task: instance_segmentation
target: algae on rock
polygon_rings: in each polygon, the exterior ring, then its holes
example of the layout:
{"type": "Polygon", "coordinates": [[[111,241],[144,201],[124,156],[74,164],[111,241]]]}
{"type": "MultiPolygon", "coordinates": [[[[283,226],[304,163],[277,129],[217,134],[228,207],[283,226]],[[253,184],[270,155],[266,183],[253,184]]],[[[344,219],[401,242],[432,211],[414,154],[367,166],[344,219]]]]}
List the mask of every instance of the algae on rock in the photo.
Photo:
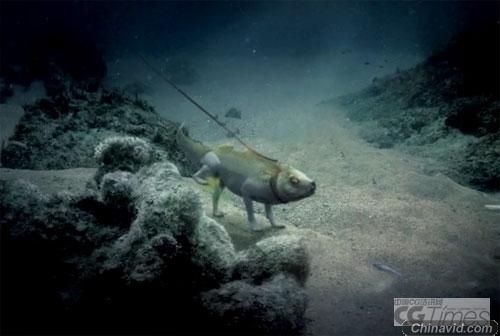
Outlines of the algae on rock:
{"type": "Polygon", "coordinates": [[[78,95],[60,96],[39,100],[33,104],[24,106],[25,113],[16,127],[15,131],[2,152],[2,166],[10,168],[27,169],[58,169],[82,167],[97,167],[93,155],[95,146],[105,139],[114,136],[122,136],[127,135],[149,141],[153,147],[160,149],[167,158],[179,165],[183,172],[194,170],[177,147],[175,141],[175,134],[177,130],[178,124],[161,118],[152,107],[145,102],[138,104],[119,90],[102,90],[95,93],[82,92],[78,95]]]}
{"type": "Polygon", "coordinates": [[[270,334],[298,334],[303,330],[306,299],[303,288],[309,269],[308,258],[298,238],[286,236],[266,239],[247,251],[236,252],[230,237],[223,226],[203,213],[200,197],[182,178],[176,166],[169,161],[151,160],[154,155],[153,145],[144,140],[112,136],[96,148],[100,165],[90,189],[80,194],[61,193],[51,196],[43,194],[37,187],[24,182],[0,182],[0,209],[4,215],[0,220],[2,243],[8,253],[2,254],[2,273],[9,275],[9,296],[6,302],[12,322],[28,326],[23,331],[34,332],[30,325],[49,332],[71,332],[74,325],[85,325],[83,331],[95,333],[111,330],[115,332],[156,332],[169,333],[212,332],[242,332],[250,330],[270,334]],[[196,319],[198,323],[185,326],[185,316],[196,319]],[[27,310],[22,303],[27,300],[33,303],[27,310]]]}

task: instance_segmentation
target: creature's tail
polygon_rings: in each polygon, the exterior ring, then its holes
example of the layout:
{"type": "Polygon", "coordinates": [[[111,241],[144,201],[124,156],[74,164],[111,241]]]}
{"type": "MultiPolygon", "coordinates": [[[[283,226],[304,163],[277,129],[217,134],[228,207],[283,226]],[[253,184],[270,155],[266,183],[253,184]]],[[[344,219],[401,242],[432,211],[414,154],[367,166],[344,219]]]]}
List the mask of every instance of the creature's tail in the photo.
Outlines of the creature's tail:
{"type": "Polygon", "coordinates": [[[190,161],[195,164],[198,164],[203,156],[211,150],[210,148],[197,141],[195,141],[187,136],[183,131],[184,123],[178,128],[176,135],[176,140],[179,147],[190,161]]]}

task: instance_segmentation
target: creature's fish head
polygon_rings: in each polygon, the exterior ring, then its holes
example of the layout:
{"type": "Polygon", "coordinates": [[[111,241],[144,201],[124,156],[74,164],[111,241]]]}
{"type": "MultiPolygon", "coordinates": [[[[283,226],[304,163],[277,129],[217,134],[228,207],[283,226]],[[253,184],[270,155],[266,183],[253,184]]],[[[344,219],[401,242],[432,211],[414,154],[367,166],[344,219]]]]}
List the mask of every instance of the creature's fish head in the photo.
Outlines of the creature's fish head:
{"type": "Polygon", "coordinates": [[[308,177],[302,172],[292,167],[285,165],[281,165],[281,170],[277,178],[277,189],[281,198],[288,202],[292,201],[296,201],[313,195],[316,189],[316,185],[314,181],[308,177]]]}

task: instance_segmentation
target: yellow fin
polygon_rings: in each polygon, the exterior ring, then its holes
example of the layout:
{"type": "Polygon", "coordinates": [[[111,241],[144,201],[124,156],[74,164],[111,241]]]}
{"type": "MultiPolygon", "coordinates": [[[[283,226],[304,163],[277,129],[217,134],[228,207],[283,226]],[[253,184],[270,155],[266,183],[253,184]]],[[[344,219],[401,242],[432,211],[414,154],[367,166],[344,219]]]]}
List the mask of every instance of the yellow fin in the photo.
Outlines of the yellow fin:
{"type": "Polygon", "coordinates": [[[229,144],[222,144],[217,147],[217,150],[222,153],[227,152],[234,150],[234,149],[233,145],[229,144]]]}
{"type": "Polygon", "coordinates": [[[209,176],[211,177],[206,178],[207,184],[203,186],[203,189],[208,192],[212,192],[217,188],[218,188],[220,183],[220,179],[217,177],[209,176]]]}

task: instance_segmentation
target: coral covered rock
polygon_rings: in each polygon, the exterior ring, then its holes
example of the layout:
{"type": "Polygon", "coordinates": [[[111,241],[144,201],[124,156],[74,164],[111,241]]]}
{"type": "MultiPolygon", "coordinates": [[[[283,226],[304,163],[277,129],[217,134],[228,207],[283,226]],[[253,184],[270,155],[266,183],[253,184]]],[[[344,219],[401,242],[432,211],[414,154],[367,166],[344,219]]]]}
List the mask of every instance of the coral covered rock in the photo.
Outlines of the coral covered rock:
{"type": "Polygon", "coordinates": [[[42,209],[48,201],[48,196],[42,193],[39,188],[23,180],[17,180],[12,182],[0,181],[0,208],[2,215],[2,221],[5,222],[19,223],[19,225],[25,224],[27,220],[29,220],[33,213],[42,209]]]}
{"type": "MultiPolygon", "coordinates": [[[[192,234],[201,214],[201,206],[196,194],[188,187],[181,182],[177,169],[170,163],[157,163],[140,171],[134,177],[137,188],[129,195],[133,200],[137,215],[128,232],[111,245],[106,247],[98,254],[100,258],[105,258],[103,270],[119,272],[126,281],[143,282],[158,282],[171,283],[171,276],[163,276],[164,272],[168,272],[180,260],[184,260],[183,254],[187,255],[189,248],[185,243],[192,234]]],[[[101,185],[103,186],[110,174],[106,174],[101,185]]],[[[120,147],[119,154],[123,151],[128,152],[128,148],[120,147]]]]}
{"type": "Polygon", "coordinates": [[[134,173],[144,166],[149,165],[156,159],[153,147],[145,141],[136,137],[110,137],[99,143],[95,150],[94,156],[99,165],[99,169],[96,175],[96,180],[99,184],[101,178],[105,173],[119,170],[134,173]]]}
{"type": "Polygon", "coordinates": [[[213,285],[222,283],[228,281],[230,278],[233,265],[236,259],[236,253],[232,242],[227,232],[223,226],[204,214],[200,219],[191,240],[193,251],[192,261],[196,268],[203,272],[203,281],[213,285]]]}
{"type": "Polygon", "coordinates": [[[298,237],[289,236],[267,238],[250,249],[237,254],[230,237],[224,227],[203,213],[199,195],[182,179],[176,166],[168,161],[155,162],[153,145],[141,139],[126,137],[110,137],[95,149],[100,165],[90,189],[78,194],[63,192],[50,196],[39,191],[37,187],[25,182],[0,182],[0,224],[2,243],[8,253],[2,253],[2,273],[8,274],[9,296],[6,302],[10,321],[18,325],[26,325],[24,332],[71,333],[73,325],[85,325],[85,332],[100,333],[106,331],[168,334],[231,331],[254,331],[269,334],[292,334],[303,330],[306,300],[303,288],[307,275],[308,259],[298,237]],[[199,323],[186,326],[184,322],[187,315],[199,323]],[[27,310],[23,305],[28,299],[32,304],[27,310]]]}
{"type": "Polygon", "coordinates": [[[252,247],[239,253],[234,270],[234,277],[238,279],[247,279],[259,283],[275,274],[283,272],[292,276],[301,284],[303,285],[307,279],[309,272],[309,262],[308,255],[302,242],[300,237],[292,235],[281,235],[262,240],[252,247]]]}
{"type": "Polygon", "coordinates": [[[134,191],[137,187],[137,180],[134,175],[128,172],[120,171],[115,171],[117,172],[108,173],[103,176],[100,186],[101,199],[112,222],[128,227],[131,219],[135,218],[136,214],[136,209],[134,203],[134,191]]]}
{"type": "Polygon", "coordinates": [[[128,172],[120,171],[115,172],[106,174],[102,179],[100,188],[103,201],[107,204],[111,206],[116,205],[120,208],[127,206],[132,203],[133,199],[133,191],[137,186],[137,181],[134,176],[134,175],[128,172]]]}
{"type": "Polygon", "coordinates": [[[174,165],[168,162],[163,162],[155,164],[140,171],[137,175],[140,185],[135,192],[137,200],[137,206],[144,218],[145,222],[142,229],[149,236],[153,235],[159,230],[166,226],[175,237],[180,237],[189,238],[193,233],[202,213],[200,199],[194,190],[193,190],[182,181],[178,172],[174,165]]]}
{"type": "Polygon", "coordinates": [[[152,107],[143,101],[139,104],[125,94],[118,90],[103,90],[96,93],[82,92],[79,96],[61,97],[40,100],[32,104],[24,106],[25,113],[16,127],[15,131],[3,150],[1,158],[3,167],[27,169],[59,169],[79,167],[97,167],[99,163],[94,160],[94,150],[97,144],[110,137],[117,136],[128,136],[147,140],[163,158],[168,159],[179,165],[183,172],[188,172],[194,169],[187,161],[182,152],[178,150],[175,141],[175,135],[178,124],[162,119],[152,107]]]}
{"type": "Polygon", "coordinates": [[[304,323],[303,317],[306,307],[306,296],[304,291],[294,279],[279,274],[258,286],[251,285],[243,281],[235,281],[225,284],[220,288],[211,290],[202,294],[202,302],[212,321],[223,324],[226,328],[233,331],[243,330],[249,334],[268,335],[272,334],[287,335],[299,334],[303,331],[304,323]]]}
{"type": "Polygon", "coordinates": [[[88,258],[97,247],[120,236],[121,229],[117,227],[102,225],[93,214],[79,208],[81,197],[67,193],[61,193],[50,196],[43,193],[35,186],[23,181],[0,183],[0,231],[2,251],[0,265],[4,279],[9,285],[8,295],[2,291],[5,307],[5,317],[9,322],[10,330],[32,334],[44,331],[51,333],[54,329],[65,330],[79,319],[75,314],[66,315],[68,311],[79,311],[85,316],[85,309],[81,310],[89,293],[84,290],[86,282],[93,278],[93,270],[88,258]]]}

